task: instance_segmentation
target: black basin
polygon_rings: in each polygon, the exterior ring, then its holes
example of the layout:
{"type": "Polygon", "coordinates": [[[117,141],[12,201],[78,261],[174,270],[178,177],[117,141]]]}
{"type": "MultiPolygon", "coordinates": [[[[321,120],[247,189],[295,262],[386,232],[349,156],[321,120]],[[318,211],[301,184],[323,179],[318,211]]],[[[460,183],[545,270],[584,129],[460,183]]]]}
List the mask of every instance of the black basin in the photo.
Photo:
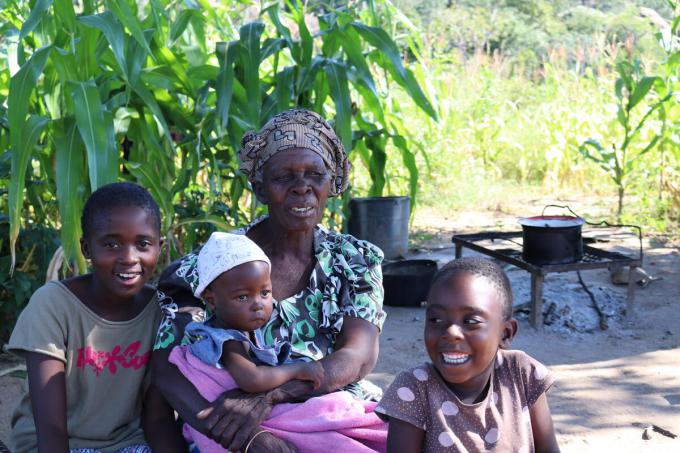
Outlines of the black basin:
{"type": "Polygon", "coordinates": [[[437,262],[432,260],[416,259],[418,260],[406,260],[390,263],[383,265],[383,279],[385,294],[385,304],[393,306],[420,306],[422,302],[426,300],[432,279],[437,270],[437,262]]]}

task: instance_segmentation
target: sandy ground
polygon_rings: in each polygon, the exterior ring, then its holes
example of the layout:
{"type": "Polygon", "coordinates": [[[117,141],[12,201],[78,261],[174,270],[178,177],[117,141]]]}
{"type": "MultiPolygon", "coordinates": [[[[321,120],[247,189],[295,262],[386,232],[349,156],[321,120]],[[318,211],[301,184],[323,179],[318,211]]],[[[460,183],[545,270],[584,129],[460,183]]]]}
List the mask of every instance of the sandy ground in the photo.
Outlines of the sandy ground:
{"type": "MultiPolygon", "coordinates": [[[[563,452],[671,452],[680,451],[680,438],[671,439],[653,431],[650,440],[642,440],[643,427],[654,424],[680,436],[680,249],[653,238],[645,240],[645,268],[651,275],[663,278],[636,290],[636,304],[634,314],[626,319],[614,313],[609,330],[594,329],[578,333],[553,325],[536,331],[525,318],[520,319],[520,331],[513,346],[527,352],[550,367],[559,380],[548,395],[559,443],[563,452]]],[[[428,359],[422,341],[424,309],[420,307],[386,307],[388,318],[381,336],[381,350],[379,362],[370,378],[384,389],[391,382],[395,374],[428,359]]],[[[454,220],[425,212],[419,214],[413,229],[428,231],[427,240],[409,256],[428,257],[442,263],[454,257],[450,239],[452,233],[507,229],[515,229],[515,216],[507,211],[459,212],[454,220]]],[[[21,379],[5,376],[0,378],[0,440],[7,443],[11,410],[16,403],[23,383],[21,379]]],[[[611,294],[621,294],[622,289],[611,284],[607,270],[595,270],[582,273],[586,285],[611,294]]],[[[578,284],[574,273],[550,274],[546,280],[546,308],[560,287],[578,284]]],[[[528,283],[528,272],[508,269],[514,286],[519,287],[528,283]]],[[[616,241],[619,250],[635,251],[635,240],[616,241]]],[[[572,296],[571,304],[590,304],[584,292],[580,297],[572,296]]],[[[516,291],[516,304],[524,302],[525,292],[516,291]]],[[[542,205],[542,201],[536,201],[534,205],[542,205]]]]}

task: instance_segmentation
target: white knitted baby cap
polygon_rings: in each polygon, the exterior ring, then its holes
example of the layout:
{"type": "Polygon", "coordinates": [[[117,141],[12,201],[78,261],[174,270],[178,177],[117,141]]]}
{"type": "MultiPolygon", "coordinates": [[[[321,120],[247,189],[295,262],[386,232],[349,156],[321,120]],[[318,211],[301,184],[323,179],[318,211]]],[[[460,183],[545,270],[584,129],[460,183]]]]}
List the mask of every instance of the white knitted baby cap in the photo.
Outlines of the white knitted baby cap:
{"type": "Polygon", "coordinates": [[[255,261],[264,261],[271,267],[270,260],[259,246],[245,235],[220,232],[214,232],[199,252],[197,264],[199,283],[194,292],[194,296],[199,298],[207,286],[221,274],[243,263],[255,261]]]}

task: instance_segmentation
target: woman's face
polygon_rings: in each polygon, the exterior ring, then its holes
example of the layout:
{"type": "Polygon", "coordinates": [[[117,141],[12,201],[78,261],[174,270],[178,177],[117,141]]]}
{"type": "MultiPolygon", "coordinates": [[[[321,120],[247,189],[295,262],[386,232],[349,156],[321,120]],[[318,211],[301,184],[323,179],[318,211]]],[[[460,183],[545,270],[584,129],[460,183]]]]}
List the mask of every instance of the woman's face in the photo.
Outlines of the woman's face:
{"type": "Polygon", "coordinates": [[[278,153],[268,160],[263,168],[263,179],[261,183],[256,183],[254,188],[261,201],[268,205],[271,218],[289,231],[303,231],[313,229],[321,219],[325,205],[330,193],[330,176],[322,158],[310,149],[296,148],[278,153]]]}

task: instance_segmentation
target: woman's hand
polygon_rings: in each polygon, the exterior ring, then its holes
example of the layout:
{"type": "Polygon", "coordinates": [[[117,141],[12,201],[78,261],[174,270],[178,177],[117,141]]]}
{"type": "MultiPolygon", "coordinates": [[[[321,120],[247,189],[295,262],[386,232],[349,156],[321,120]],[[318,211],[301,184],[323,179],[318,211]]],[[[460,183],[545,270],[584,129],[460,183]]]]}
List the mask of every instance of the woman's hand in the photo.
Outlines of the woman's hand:
{"type": "Polygon", "coordinates": [[[318,362],[306,362],[300,364],[300,369],[296,375],[297,379],[305,381],[310,381],[313,385],[313,390],[319,389],[324,379],[324,369],[322,365],[318,362]]]}
{"type": "MultiPolygon", "coordinates": [[[[249,434],[255,431],[263,420],[267,418],[271,411],[272,405],[265,394],[251,394],[235,389],[224,393],[212,403],[196,415],[197,419],[204,424],[203,429],[199,429],[228,450],[235,451],[243,449],[250,438],[249,434]]],[[[273,450],[277,451],[288,451],[286,450],[273,450]]],[[[258,438],[265,435],[261,434],[258,438]]]]}

